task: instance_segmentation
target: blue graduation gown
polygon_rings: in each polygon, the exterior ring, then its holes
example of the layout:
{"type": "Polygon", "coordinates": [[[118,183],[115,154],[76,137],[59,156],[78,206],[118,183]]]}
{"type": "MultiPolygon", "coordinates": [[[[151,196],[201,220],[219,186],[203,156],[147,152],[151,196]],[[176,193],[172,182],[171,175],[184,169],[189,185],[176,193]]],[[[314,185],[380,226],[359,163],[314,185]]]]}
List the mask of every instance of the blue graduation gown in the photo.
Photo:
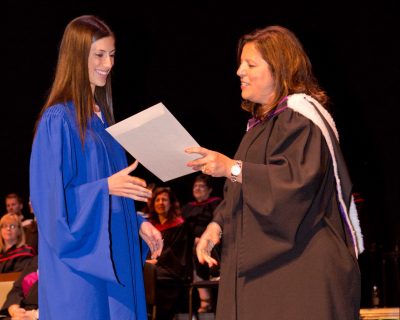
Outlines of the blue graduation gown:
{"type": "Polygon", "coordinates": [[[142,267],[148,248],[143,249],[137,232],[143,219],[136,214],[133,200],[109,195],[107,178],[127,166],[126,154],[117,142],[105,131],[106,126],[95,114],[91,120],[82,146],[75,116],[75,109],[72,103],[54,105],[46,110],[41,119],[33,143],[30,164],[30,194],[39,229],[39,298],[40,320],[83,319],[119,319],[146,319],[146,306],[142,271],[142,267]]]}

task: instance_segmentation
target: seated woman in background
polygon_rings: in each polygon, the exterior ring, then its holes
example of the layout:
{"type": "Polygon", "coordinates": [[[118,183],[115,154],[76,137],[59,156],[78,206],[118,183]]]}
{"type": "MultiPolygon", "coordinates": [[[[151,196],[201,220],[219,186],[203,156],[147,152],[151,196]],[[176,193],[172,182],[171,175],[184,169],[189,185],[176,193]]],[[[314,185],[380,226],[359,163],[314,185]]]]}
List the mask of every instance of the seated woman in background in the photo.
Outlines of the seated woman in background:
{"type": "Polygon", "coordinates": [[[0,314],[6,316],[6,319],[25,319],[34,320],[39,319],[38,310],[38,260],[36,255],[24,268],[19,277],[14,283],[13,287],[8,294],[5,302],[1,309],[0,314]]]}
{"type": "Polygon", "coordinates": [[[30,261],[36,254],[35,249],[25,244],[25,237],[21,222],[17,215],[12,213],[7,213],[0,220],[1,237],[0,246],[0,273],[17,272],[22,271],[25,265],[29,263],[30,261]]]}
{"type": "Polygon", "coordinates": [[[154,190],[152,200],[150,204],[150,222],[161,232],[164,242],[163,250],[158,259],[147,260],[147,262],[155,264],[157,268],[157,319],[161,319],[165,320],[172,319],[176,313],[187,311],[182,306],[188,306],[187,294],[188,292],[186,285],[191,281],[192,273],[192,257],[193,237],[181,216],[180,206],[174,193],[170,188],[161,187],[154,190]]]}
{"type": "MultiPolygon", "coordinates": [[[[150,206],[152,198],[153,197],[149,197],[145,203],[144,203],[140,209],[137,209],[137,213],[147,219],[151,218],[150,217],[150,206]]],[[[156,184],[154,183],[149,183],[146,188],[153,192],[156,187],[156,184]]]]}
{"type": "MultiPolygon", "coordinates": [[[[208,224],[214,219],[214,209],[218,206],[222,199],[220,197],[212,196],[211,195],[213,191],[211,176],[204,174],[200,174],[195,177],[193,185],[192,192],[195,201],[190,202],[183,206],[182,215],[189,227],[194,237],[194,245],[196,246],[202,234],[206,229],[208,224]]],[[[219,267],[214,267],[211,271],[207,264],[200,264],[193,249],[194,257],[194,271],[193,276],[195,281],[208,280],[211,278],[219,275],[219,267]]],[[[211,311],[215,303],[211,300],[213,296],[210,288],[198,288],[198,290],[200,301],[199,313],[211,311]]],[[[213,252],[215,260],[219,258],[216,254],[219,253],[220,247],[218,245],[213,252]]]]}

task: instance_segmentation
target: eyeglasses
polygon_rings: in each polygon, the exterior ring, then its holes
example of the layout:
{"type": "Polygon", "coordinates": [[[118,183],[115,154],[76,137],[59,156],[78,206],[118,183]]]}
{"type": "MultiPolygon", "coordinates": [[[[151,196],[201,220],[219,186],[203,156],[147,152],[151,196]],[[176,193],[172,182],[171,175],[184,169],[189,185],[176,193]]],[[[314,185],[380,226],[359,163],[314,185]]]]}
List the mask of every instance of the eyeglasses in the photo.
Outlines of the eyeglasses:
{"type": "Polygon", "coordinates": [[[11,228],[9,229],[13,230],[17,228],[17,225],[15,224],[2,224],[1,227],[2,229],[6,229],[11,228]]]}

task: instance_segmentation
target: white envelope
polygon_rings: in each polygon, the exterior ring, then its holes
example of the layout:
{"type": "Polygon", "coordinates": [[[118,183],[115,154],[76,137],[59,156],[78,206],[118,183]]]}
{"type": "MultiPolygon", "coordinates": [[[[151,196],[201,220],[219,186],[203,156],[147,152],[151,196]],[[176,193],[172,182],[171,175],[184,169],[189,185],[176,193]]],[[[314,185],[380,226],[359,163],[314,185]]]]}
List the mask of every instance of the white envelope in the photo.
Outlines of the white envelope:
{"type": "Polygon", "coordinates": [[[201,157],[199,154],[188,154],[184,152],[185,148],[199,145],[186,130],[161,102],[111,126],[106,129],[123,147],[127,151],[145,167],[161,180],[165,182],[194,172],[192,168],[185,166],[188,161],[201,157]]]}

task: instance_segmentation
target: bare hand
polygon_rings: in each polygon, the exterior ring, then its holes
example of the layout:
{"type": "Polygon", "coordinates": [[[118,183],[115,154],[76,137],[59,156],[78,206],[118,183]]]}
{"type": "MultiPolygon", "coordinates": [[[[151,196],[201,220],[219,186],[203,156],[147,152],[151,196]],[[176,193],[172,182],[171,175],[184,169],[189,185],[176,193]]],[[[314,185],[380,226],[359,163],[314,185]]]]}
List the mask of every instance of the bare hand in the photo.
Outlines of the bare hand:
{"type": "Polygon", "coordinates": [[[25,311],[25,313],[16,315],[11,318],[13,320],[36,320],[38,319],[36,315],[36,311],[35,310],[31,310],[29,311],[25,311]]]}
{"type": "Polygon", "coordinates": [[[215,151],[209,150],[205,148],[201,147],[192,147],[185,149],[185,153],[199,153],[202,157],[187,163],[187,166],[192,167],[194,171],[200,170],[204,173],[216,177],[230,177],[230,170],[235,161],[220,153],[215,151]]]}
{"type": "Polygon", "coordinates": [[[200,239],[196,247],[196,252],[199,262],[203,264],[207,263],[210,268],[214,266],[218,265],[218,263],[215,259],[211,257],[211,252],[214,246],[219,243],[221,238],[222,232],[221,228],[216,222],[211,222],[207,227],[200,239]]]}
{"type": "Polygon", "coordinates": [[[8,312],[11,316],[12,317],[16,317],[23,316],[26,312],[26,310],[25,309],[20,307],[21,306],[17,304],[13,304],[8,308],[8,312]]]}
{"type": "Polygon", "coordinates": [[[139,232],[140,235],[145,242],[146,242],[150,249],[151,253],[151,257],[152,259],[156,259],[161,254],[163,247],[163,241],[161,233],[149,222],[148,221],[144,221],[141,225],[139,232]]]}
{"type": "Polygon", "coordinates": [[[133,170],[135,170],[138,164],[137,159],[133,164],[109,177],[108,180],[109,194],[119,196],[130,198],[139,201],[146,202],[151,196],[151,190],[146,188],[146,182],[142,179],[137,177],[133,177],[129,175],[133,170]]]}
{"type": "Polygon", "coordinates": [[[147,258],[146,263],[153,264],[153,265],[157,264],[157,259],[148,259],[147,258]]]}
{"type": "Polygon", "coordinates": [[[36,320],[37,318],[37,312],[36,310],[32,310],[28,311],[23,308],[22,308],[17,305],[13,305],[11,309],[9,307],[9,312],[12,320],[36,320]]]}
{"type": "MultiPolygon", "coordinates": [[[[186,164],[190,167],[195,171],[200,170],[204,173],[210,175],[214,177],[224,177],[231,178],[231,168],[235,165],[237,161],[230,158],[218,152],[214,151],[201,147],[192,147],[184,149],[186,153],[196,153],[201,155],[202,157],[191,161],[186,164]]],[[[232,181],[242,183],[243,179],[241,171],[232,181]]]]}

